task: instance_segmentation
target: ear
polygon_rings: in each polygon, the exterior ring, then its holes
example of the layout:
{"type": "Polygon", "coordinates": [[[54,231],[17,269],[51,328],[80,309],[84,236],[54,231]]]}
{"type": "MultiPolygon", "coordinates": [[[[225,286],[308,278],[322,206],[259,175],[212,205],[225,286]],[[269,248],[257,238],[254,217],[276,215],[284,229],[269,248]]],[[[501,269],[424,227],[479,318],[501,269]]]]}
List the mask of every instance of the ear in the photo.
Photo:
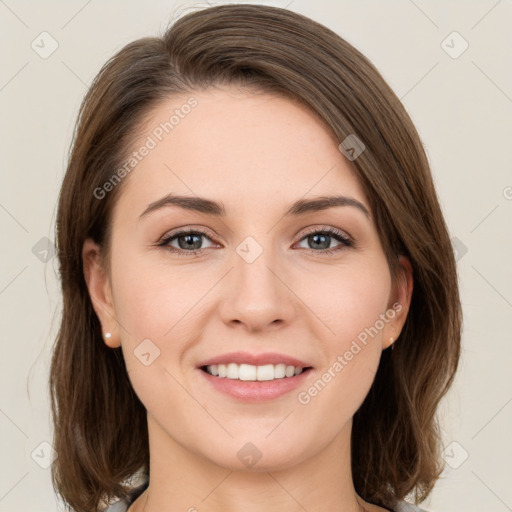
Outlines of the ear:
{"type": "Polygon", "coordinates": [[[102,328],[103,338],[106,345],[112,348],[116,348],[121,345],[118,324],[116,319],[111,287],[109,276],[103,266],[101,258],[101,248],[91,239],[87,239],[84,243],[82,251],[83,269],[85,279],[93,307],[100,321],[102,328]],[[109,338],[104,337],[106,333],[112,333],[109,338]]]}
{"type": "Polygon", "coordinates": [[[406,256],[400,255],[399,260],[400,269],[396,280],[393,284],[387,311],[385,316],[389,319],[383,330],[382,347],[383,350],[389,347],[396,341],[400,334],[405,323],[410,306],[413,288],[413,271],[412,266],[409,260],[406,256]]]}

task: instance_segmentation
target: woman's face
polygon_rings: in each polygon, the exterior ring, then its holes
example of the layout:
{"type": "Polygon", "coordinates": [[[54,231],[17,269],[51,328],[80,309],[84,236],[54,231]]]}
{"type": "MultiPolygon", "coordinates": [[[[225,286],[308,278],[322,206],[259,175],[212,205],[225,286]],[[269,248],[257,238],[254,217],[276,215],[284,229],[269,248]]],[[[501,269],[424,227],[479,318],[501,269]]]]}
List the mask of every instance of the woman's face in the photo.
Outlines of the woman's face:
{"type": "Polygon", "coordinates": [[[240,469],[257,459],[257,468],[275,469],[293,466],[350,432],[351,420],[367,394],[376,373],[382,351],[401,331],[409,305],[411,281],[394,289],[368,201],[348,159],[338,150],[339,143],[314,114],[289,100],[266,93],[223,87],[171,98],[152,111],[144,133],[133,147],[138,164],[130,171],[114,209],[110,258],[111,272],[108,280],[89,281],[89,287],[104,331],[112,331],[109,346],[121,345],[132,385],[147,410],[151,434],[223,466],[240,469]],[[225,364],[233,362],[230,352],[243,352],[250,355],[279,354],[261,364],[260,377],[271,378],[269,360],[275,364],[286,356],[300,360],[309,369],[296,377],[252,382],[207,375],[199,366],[218,355],[225,364]],[[349,198],[330,207],[306,207],[309,201],[336,196],[349,198]],[[189,209],[163,199],[170,195],[189,197],[189,209]],[[190,235],[171,236],[182,230],[193,231],[190,235]],[[219,380],[228,390],[218,389],[219,380]]]}

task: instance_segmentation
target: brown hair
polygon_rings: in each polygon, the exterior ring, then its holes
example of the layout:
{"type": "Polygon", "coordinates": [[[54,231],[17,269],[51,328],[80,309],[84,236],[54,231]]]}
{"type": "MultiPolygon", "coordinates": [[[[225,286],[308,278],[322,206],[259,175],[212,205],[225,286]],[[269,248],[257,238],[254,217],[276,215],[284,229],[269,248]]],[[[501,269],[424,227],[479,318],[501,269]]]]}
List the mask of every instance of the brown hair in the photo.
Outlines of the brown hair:
{"type": "Polygon", "coordinates": [[[459,361],[462,318],[454,254],[421,141],[404,107],[371,62],[337,34],[306,17],[284,9],[260,5],[223,5],[188,13],[173,24],[162,37],[143,38],[125,46],[101,68],[81,105],[58,205],[57,242],[63,298],[62,320],[53,355],[50,380],[55,447],[58,457],[52,469],[54,487],[73,511],[90,512],[113,498],[126,496],[131,489],[129,479],[138,472],[149,474],[149,454],[146,411],[132,389],[120,349],[108,349],[102,339],[100,323],[92,307],[84,277],[81,251],[84,241],[90,237],[108,254],[112,209],[126,179],[99,201],[93,193],[123,164],[149,110],[175,93],[192,93],[219,83],[252,86],[300,101],[323,119],[340,142],[354,133],[367,147],[352,164],[368,196],[393,279],[399,275],[398,254],[407,255],[414,269],[414,287],[408,317],[393,350],[384,350],[374,383],[354,418],[352,438],[352,469],[356,492],[367,501],[387,508],[414,491],[416,504],[427,498],[443,468],[440,454],[441,438],[436,415],[437,406],[452,383],[459,361]]]}

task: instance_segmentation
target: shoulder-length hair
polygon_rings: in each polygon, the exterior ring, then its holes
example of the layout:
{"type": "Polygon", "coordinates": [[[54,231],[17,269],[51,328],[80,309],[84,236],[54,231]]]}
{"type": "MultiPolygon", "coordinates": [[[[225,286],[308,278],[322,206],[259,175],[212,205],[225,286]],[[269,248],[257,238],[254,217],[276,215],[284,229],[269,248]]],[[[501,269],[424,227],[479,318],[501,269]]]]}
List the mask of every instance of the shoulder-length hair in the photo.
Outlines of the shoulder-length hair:
{"type": "Polygon", "coordinates": [[[100,323],[92,307],[83,272],[82,245],[90,236],[108,256],[112,209],[123,188],[123,181],[100,200],[95,193],[123,165],[148,111],[174,94],[190,93],[220,84],[251,86],[297,100],[316,112],[341,142],[353,134],[367,147],[352,163],[368,197],[393,280],[399,275],[398,255],[407,255],[413,267],[414,287],[407,319],[393,350],[384,350],[374,383],[354,418],[351,445],[353,479],[356,492],[367,501],[386,507],[414,492],[416,504],[429,495],[443,468],[441,456],[441,434],[435,410],[453,381],[459,361],[462,320],[455,257],[422,143],[404,107],[372,63],[345,40],[326,27],[306,17],[284,9],[260,5],[223,5],[188,13],[173,24],[162,37],[143,38],[126,45],[103,66],[86,95],[80,108],[58,204],[57,244],[63,300],[62,319],[53,354],[50,379],[55,450],[59,456],[51,469],[54,487],[67,504],[76,512],[91,512],[115,497],[126,497],[131,490],[130,479],[137,474],[149,474],[149,454],[146,412],[128,380],[121,349],[109,349],[103,342],[100,323]]]}

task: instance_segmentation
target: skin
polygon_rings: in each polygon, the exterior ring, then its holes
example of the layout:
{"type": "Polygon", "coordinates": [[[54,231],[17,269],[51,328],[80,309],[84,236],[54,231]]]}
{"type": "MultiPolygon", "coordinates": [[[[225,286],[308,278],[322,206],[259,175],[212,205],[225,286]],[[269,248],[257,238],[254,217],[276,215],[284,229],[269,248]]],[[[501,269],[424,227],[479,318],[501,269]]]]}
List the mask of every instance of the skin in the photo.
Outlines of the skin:
{"type": "MultiPolygon", "coordinates": [[[[399,336],[408,312],[412,290],[412,268],[406,257],[400,257],[404,278],[393,284],[373,218],[348,205],[295,217],[283,217],[293,201],[338,193],[354,198],[371,208],[349,160],[338,149],[339,142],[315,114],[284,97],[225,85],[192,94],[199,103],[128,175],[114,210],[109,273],[101,265],[100,248],[90,239],[83,246],[84,272],[92,301],[104,331],[113,333],[104,343],[113,348],[121,346],[133,387],[147,410],[151,477],[149,489],[129,508],[130,512],[181,511],[314,512],[322,510],[352,512],[386,510],[363,501],[354,491],[350,463],[352,418],[369,391],[383,351],[399,336]],[[298,357],[314,366],[303,386],[278,398],[258,403],[244,403],[212,389],[195,365],[215,355],[238,350],[258,352],[274,351],[298,357]],[[403,307],[307,405],[297,401],[298,392],[306,390],[346,352],[359,333],[371,326],[397,302],[403,307]],[[220,200],[227,210],[224,218],[169,206],[138,218],[150,203],[170,193],[220,200]],[[179,256],[156,244],[167,234],[181,227],[207,230],[199,254],[179,256]],[[319,247],[307,239],[309,227],[319,230],[333,226],[356,240],[350,248],[332,237],[319,247]],[[264,251],[250,264],[235,251],[248,235],[254,238],[264,251]],[[150,339],[161,354],[147,367],[133,353],[143,339],[150,339]],[[250,441],[263,456],[250,468],[237,457],[237,452],[250,441]],[[341,249],[326,256],[325,247],[341,249]]],[[[139,148],[152,131],[191,96],[170,97],[148,113],[146,130],[133,148],[139,148]]],[[[179,238],[168,243],[179,251],[179,238]]]]}

